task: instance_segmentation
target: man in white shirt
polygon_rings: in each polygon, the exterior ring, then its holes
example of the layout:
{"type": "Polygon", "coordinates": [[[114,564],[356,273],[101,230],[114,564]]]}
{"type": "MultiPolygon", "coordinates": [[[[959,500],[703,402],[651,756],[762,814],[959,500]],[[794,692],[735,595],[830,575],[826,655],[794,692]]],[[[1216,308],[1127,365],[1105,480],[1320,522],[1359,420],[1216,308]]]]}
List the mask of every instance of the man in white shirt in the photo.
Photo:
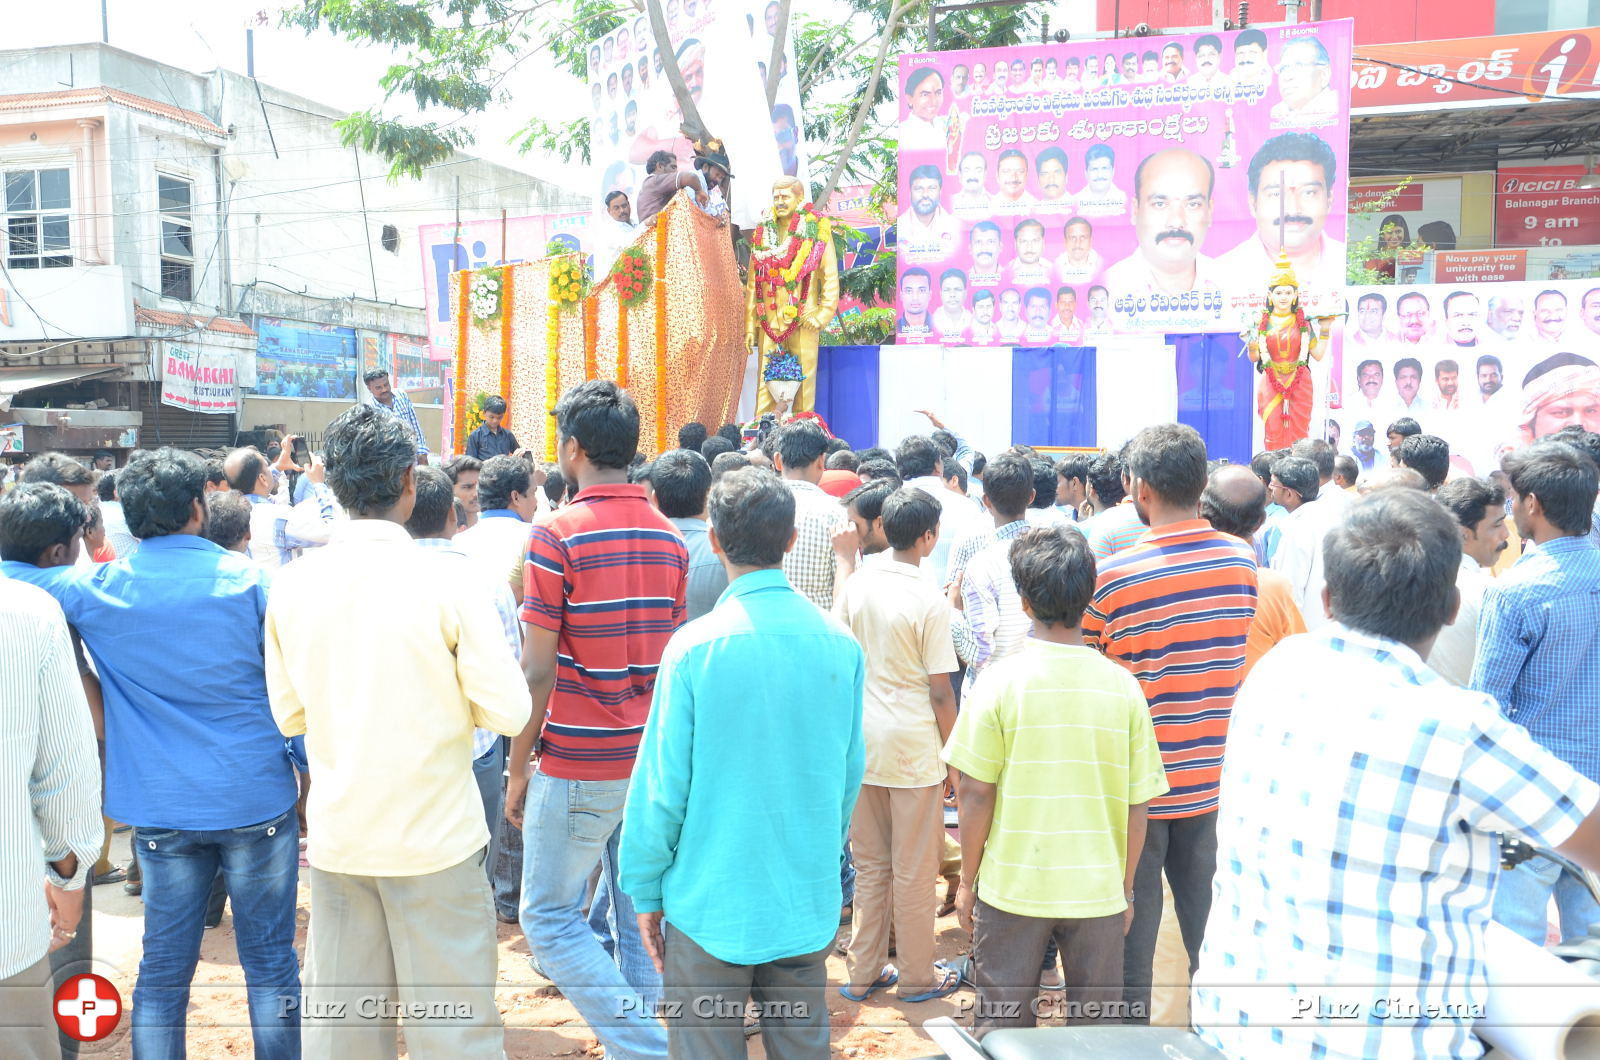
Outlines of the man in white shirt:
{"type": "Polygon", "coordinates": [[[1393,372],[1397,393],[1396,398],[1398,409],[1403,413],[1420,419],[1428,410],[1428,404],[1421,394],[1422,368],[1420,360],[1414,357],[1404,357],[1395,362],[1393,372]]]}
{"type": "Polygon", "coordinates": [[[914,435],[903,440],[895,452],[895,460],[904,485],[924,490],[941,505],[939,540],[924,564],[924,570],[936,586],[944,587],[948,579],[947,573],[952,549],[968,536],[984,529],[987,521],[981,509],[969,500],[953,493],[946,488],[942,472],[943,453],[930,437],[914,435]]]}
{"type": "Polygon", "coordinates": [[[950,207],[958,215],[986,216],[990,213],[991,195],[987,187],[987,159],[981,152],[972,151],[963,156],[958,166],[960,187],[952,197],[950,207]]]}
{"type": "Polygon", "coordinates": [[[1039,207],[1041,212],[1060,213],[1069,212],[1072,208],[1072,200],[1067,191],[1067,171],[1068,161],[1066,153],[1060,147],[1050,147],[1040,151],[1035,160],[1035,171],[1040,190],[1039,207]]]}
{"type": "Polygon", "coordinates": [[[947,342],[959,341],[972,327],[972,314],[965,309],[967,286],[967,275],[960,269],[952,268],[944,271],[940,279],[940,307],[933,313],[932,324],[935,335],[947,342]]]}
{"type": "Polygon", "coordinates": [[[1274,126],[1313,127],[1330,125],[1337,119],[1340,101],[1331,86],[1331,60],[1328,51],[1315,36],[1293,38],[1283,46],[1277,68],[1282,99],[1269,113],[1274,126]]]}
{"type": "Polygon", "coordinates": [[[1069,346],[1082,346],[1084,338],[1085,330],[1083,321],[1076,316],[1077,293],[1071,286],[1063,286],[1056,291],[1056,314],[1051,323],[1054,331],[1054,336],[1057,343],[1069,346]]]}
{"type": "Polygon", "coordinates": [[[484,462],[479,475],[478,491],[480,513],[478,521],[453,539],[455,548],[464,553],[487,574],[510,588],[514,600],[520,603],[524,590],[523,570],[526,560],[530,522],[538,510],[537,487],[543,480],[543,473],[534,471],[524,459],[502,454],[484,462]]]}
{"type": "Polygon", "coordinates": [[[1435,497],[1455,517],[1462,539],[1462,557],[1455,583],[1460,596],[1460,606],[1453,621],[1441,630],[1427,659],[1428,665],[1439,675],[1458,687],[1468,688],[1476,655],[1478,618],[1484,595],[1492,580],[1489,571],[1508,544],[1504,488],[1486,479],[1464,477],[1446,483],[1436,491],[1435,497]]]}
{"type": "Polygon", "coordinates": [[[1054,260],[1059,281],[1068,284],[1079,284],[1087,282],[1102,269],[1103,263],[1100,254],[1093,249],[1093,225],[1084,217],[1071,217],[1063,227],[1065,251],[1054,260]]]}
{"type": "Polygon", "coordinates": [[[1134,185],[1134,225],[1139,245],[1131,255],[1107,270],[1106,283],[1115,295],[1140,294],[1174,295],[1199,290],[1221,290],[1221,278],[1215,262],[1200,252],[1211,225],[1214,173],[1210,162],[1201,155],[1186,148],[1168,148],[1148,156],[1136,170],[1134,185]]]}
{"type": "Polygon", "coordinates": [[[1314,133],[1283,133],[1264,142],[1251,159],[1247,172],[1250,211],[1255,221],[1255,231],[1241,243],[1218,260],[1231,275],[1268,276],[1281,254],[1286,252],[1300,284],[1300,303],[1310,316],[1341,310],[1346,268],[1346,245],[1325,232],[1337,176],[1337,161],[1328,143],[1314,133]]]}
{"type": "Polygon", "coordinates": [[[1002,152],[997,161],[997,182],[1000,189],[991,201],[992,211],[996,214],[1014,214],[1031,211],[1037,201],[1027,190],[1027,180],[1028,166],[1026,158],[1020,150],[1009,148],[1002,152]]]}
{"type": "Polygon", "coordinates": [[[999,294],[1000,318],[996,329],[1002,342],[1016,342],[1022,339],[1027,326],[1021,315],[1022,307],[1022,295],[1016,288],[1007,288],[999,294]]]}
{"type": "Polygon", "coordinates": [[[1045,232],[1043,224],[1034,218],[1019,221],[1014,228],[1014,242],[1016,257],[1009,269],[1009,279],[1013,284],[1026,287],[1048,284],[1051,279],[1051,265],[1043,259],[1045,232]]]}
{"type": "Polygon", "coordinates": [[[1055,331],[1051,322],[1051,298],[1049,290],[1043,287],[1031,287],[1024,296],[1024,314],[1025,326],[1022,339],[1031,346],[1051,346],[1055,340],[1055,331]]]}
{"type": "Polygon", "coordinates": [[[937,166],[921,165],[913,169],[910,176],[912,208],[899,216],[896,227],[898,249],[908,262],[923,263],[946,260],[954,251],[959,239],[960,222],[940,205],[943,178],[937,166]]]}
{"type": "MultiPolygon", "coordinates": [[[[324,483],[325,471],[320,457],[312,453],[310,466],[304,473],[312,494],[298,504],[291,504],[286,479],[276,480],[265,456],[253,447],[235,449],[224,459],[223,466],[230,488],[243,494],[252,506],[250,557],[266,569],[275,570],[289,564],[309,548],[325,545],[330,538],[336,513],[335,499],[324,483]]],[[[287,436],[277,465],[283,475],[294,466],[291,461],[293,436],[287,436]]]]}
{"type": "Polygon", "coordinates": [[[1089,147],[1085,154],[1086,187],[1077,197],[1078,212],[1085,217],[1121,215],[1127,208],[1127,194],[1114,185],[1115,167],[1115,152],[1108,144],[1098,143],[1089,147]]]}
{"type": "Polygon", "coordinates": [[[903,150],[933,150],[942,151],[946,148],[947,118],[943,115],[944,103],[944,79],[942,74],[931,67],[923,67],[913,72],[906,81],[905,96],[908,102],[908,113],[901,121],[899,129],[899,147],[903,150]]]}
{"type": "Polygon", "coordinates": [[[969,252],[972,262],[970,280],[973,286],[981,287],[998,285],[1000,278],[999,256],[1002,240],[1000,228],[994,221],[983,220],[974,224],[968,234],[969,252]]]}
{"type": "Polygon", "coordinates": [[[972,311],[973,321],[969,339],[974,345],[981,346],[993,345],[998,341],[999,335],[997,322],[995,318],[997,310],[995,297],[991,290],[978,290],[972,296],[972,311]]]}
{"type": "Polygon", "coordinates": [[[1318,468],[1309,458],[1289,455],[1273,465],[1269,491],[1273,500],[1289,512],[1280,522],[1281,532],[1271,565],[1289,581],[1292,598],[1305,620],[1308,630],[1315,630],[1328,621],[1322,601],[1324,581],[1322,543],[1326,532],[1339,522],[1348,504],[1348,495],[1341,490],[1329,489],[1327,498],[1322,496],[1318,468]],[[1337,492],[1344,500],[1332,499],[1337,492]]]}

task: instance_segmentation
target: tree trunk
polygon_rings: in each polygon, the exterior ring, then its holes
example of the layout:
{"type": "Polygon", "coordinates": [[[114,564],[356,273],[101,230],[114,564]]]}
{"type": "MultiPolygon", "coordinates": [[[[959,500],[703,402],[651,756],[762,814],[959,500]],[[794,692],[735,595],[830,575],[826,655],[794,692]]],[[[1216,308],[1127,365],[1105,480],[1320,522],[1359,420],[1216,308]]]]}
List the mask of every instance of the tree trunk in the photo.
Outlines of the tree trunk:
{"type": "Polygon", "coordinates": [[[830,177],[817,198],[818,207],[825,207],[836,187],[857,144],[868,116],[873,108],[885,64],[901,18],[914,4],[908,0],[900,0],[892,8],[879,39],[878,53],[869,82],[860,102],[846,139],[842,146],[830,177]]]}
{"type": "Polygon", "coordinates": [[[664,18],[660,0],[646,0],[645,7],[648,14],[653,36],[662,59],[664,73],[678,103],[683,117],[681,132],[692,141],[703,139],[709,134],[684,80],[664,18]]]}
{"type": "MultiPolygon", "coordinates": [[[[790,15],[790,0],[780,0],[777,28],[773,40],[772,52],[769,59],[765,89],[769,113],[776,104],[776,97],[780,80],[780,68],[784,53],[790,15]]],[[[798,69],[795,74],[798,79],[799,73],[798,69]]]]}

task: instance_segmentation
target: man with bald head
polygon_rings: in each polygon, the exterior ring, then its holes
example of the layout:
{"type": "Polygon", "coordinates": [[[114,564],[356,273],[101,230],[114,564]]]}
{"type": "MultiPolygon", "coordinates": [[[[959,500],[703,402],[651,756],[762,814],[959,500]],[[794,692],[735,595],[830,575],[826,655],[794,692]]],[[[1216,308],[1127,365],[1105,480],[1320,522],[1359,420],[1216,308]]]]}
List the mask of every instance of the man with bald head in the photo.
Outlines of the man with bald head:
{"type": "Polygon", "coordinates": [[[222,463],[229,488],[242,494],[251,505],[249,555],[258,564],[270,570],[287,565],[305,549],[327,543],[337,508],[331,492],[324,484],[324,468],[319,457],[313,455],[308,469],[301,469],[292,463],[293,435],[285,438],[277,464],[270,464],[261,452],[252,446],[232,450],[222,463]],[[300,504],[292,502],[288,472],[303,473],[308,488],[300,504]]]}
{"type": "Polygon", "coordinates": [[[1172,147],[1146,157],[1135,170],[1133,220],[1137,238],[1136,251],[1107,271],[1106,282],[1113,296],[1158,294],[1175,295],[1198,290],[1221,290],[1215,261],[1200,252],[1211,225],[1214,172],[1210,162],[1196,151],[1172,147]]]}
{"type": "MultiPolygon", "coordinates": [[[[1253,536],[1265,522],[1268,493],[1266,484],[1246,465],[1227,464],[1211,473],[1199,503],[1199,513],[1217,530],[1253,544],[1253,536]]],[[[1258,581],[1257,609],[1246,639],[1243,677],[1270,648],[1287,637],[1306,632],[1306,624],[1294,600],[1289,581],[1278,571],[1260,566],[1257,571],[1258,581]]]]}

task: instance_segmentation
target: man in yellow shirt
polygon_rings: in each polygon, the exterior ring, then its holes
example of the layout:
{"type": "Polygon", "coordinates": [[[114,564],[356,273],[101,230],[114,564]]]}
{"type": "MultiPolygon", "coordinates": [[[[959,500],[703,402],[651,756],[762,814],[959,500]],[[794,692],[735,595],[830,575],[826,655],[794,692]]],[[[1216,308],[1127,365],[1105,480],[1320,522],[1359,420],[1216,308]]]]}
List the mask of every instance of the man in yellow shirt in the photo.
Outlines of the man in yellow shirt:
{"type": "Polygon", "coordinates": [[[414,439],[400,421],[368,406],[356,406],[335,420],[325,436],[328,484],[352,518],[337,528],[328,544],[285,568],[274,581],[265,622],[266,675],[272,713],[285,736],[303,735],[316,779],[308,804],[311,916],[305,973],[304,1052],[319,1057],[395,1055],[396,1016],[403,1014],[411,1054],[501,1060],[505,1037],[494,999],[497,959],[485,860],[489,837],[470,762],[474,726],[513,736],[530,719],[530,695],[481,581],[464,577],[441,555],[416,549],[403,526],[416,498],[414,439]]]}

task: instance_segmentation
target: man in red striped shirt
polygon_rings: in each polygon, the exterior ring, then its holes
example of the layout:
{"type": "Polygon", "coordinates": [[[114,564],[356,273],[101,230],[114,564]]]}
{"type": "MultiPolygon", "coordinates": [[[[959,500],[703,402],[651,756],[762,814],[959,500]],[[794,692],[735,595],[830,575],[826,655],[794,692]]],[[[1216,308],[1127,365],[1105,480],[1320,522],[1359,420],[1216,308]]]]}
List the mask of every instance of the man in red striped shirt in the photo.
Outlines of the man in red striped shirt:
{"type": "Polygon", "coordinates": [[[666,1057],[666,1034],[654,1017],[662,982],[641,941],[631,900],[617,886],[616,860],[626,795],[664,648],[685,617],[688,552],[679,533],[626,478],[639,441],[639,414],[631,398],[611,381],[592,380],[567,391],[555,409],[561,474],[580,488],[572,502],[531,527],[525,573],[523,666],[535,706],[529,726],[512,742],[506,803],[508,820],[522,826],[526,801],[521,924],[538,967],[562,990],[610,1053],[641,1058],[666,1057]],[[586,921],[581,906],[595,867],[604,869],[586,921]],[[536,745],[540,754],[531,778],[526,764],[536,745]],[[597,932],[611,937],[610,954],[597,939],[597,932]]]}
{"type": "Polygon", "coordinates": [[[1138,680],[1150,707],[1170,791],[1151,801],[1145,845],[1135,874],[1135,916],[1125,941],[1123,998],[1131,1021],[1148,1023],[1153,958],[1162,912],[1162,872],[1166,874],[1193,973],[1210,905],[1216,853],[1216,810],[1227,724],[1243,672],[1246,643],[1257,600],[1257,569],[1252,548],[1239,539],[1215,530],[1196,511],[1207,481],[1207,455],[1203,440],[1192,427],[1169,423],[1140,431],[1123,455],[1133,504],[1149,531],[1132,546],[1100,561],[1095,595],[1083,621],[1084,640],[1127,668],[1138,680]]]}

